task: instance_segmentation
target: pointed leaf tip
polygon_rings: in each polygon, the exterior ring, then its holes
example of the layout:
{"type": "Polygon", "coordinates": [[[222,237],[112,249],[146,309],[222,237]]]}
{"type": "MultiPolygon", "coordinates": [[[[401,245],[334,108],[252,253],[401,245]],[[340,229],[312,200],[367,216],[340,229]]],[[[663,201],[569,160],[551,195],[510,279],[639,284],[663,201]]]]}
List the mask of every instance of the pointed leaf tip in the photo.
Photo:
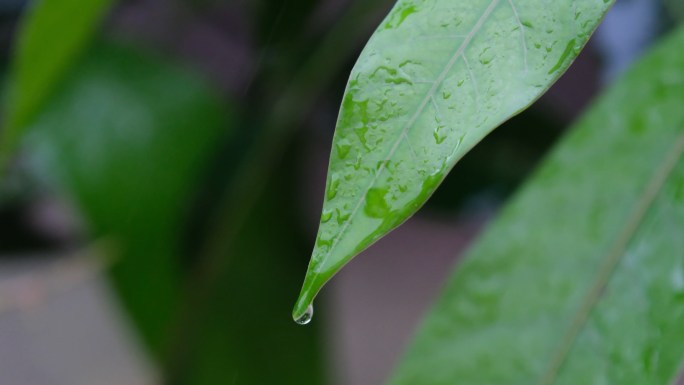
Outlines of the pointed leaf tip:
{"type": "Polygon", "coordinates": [[[400,0],[372,36],[353,69],[344,95],[332,146],[324,204],[318,234],[303,289],[294,311],[300,317],[322,286],[349,260],[414,214],[426,201],[457,161],[487,134],[500,124],[532,103],[566,70],[613,2],[609,1],[477,0],[466,2],[400,0]]]}

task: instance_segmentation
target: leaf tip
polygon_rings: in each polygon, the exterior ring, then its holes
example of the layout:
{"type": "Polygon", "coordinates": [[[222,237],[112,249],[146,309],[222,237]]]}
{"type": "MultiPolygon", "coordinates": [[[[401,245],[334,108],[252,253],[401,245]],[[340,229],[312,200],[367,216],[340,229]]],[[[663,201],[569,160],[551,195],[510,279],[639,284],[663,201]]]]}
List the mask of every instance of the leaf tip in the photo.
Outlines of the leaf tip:
{"type": "Polygon", "coordinates": [[[299,324],[304,325],[309,323],[313,315],[313,302],[321,287],[320,276],[316,271],[308,270],[304,283],[298,298],[293,309],[292,316],[294,321],[299,324]]]}

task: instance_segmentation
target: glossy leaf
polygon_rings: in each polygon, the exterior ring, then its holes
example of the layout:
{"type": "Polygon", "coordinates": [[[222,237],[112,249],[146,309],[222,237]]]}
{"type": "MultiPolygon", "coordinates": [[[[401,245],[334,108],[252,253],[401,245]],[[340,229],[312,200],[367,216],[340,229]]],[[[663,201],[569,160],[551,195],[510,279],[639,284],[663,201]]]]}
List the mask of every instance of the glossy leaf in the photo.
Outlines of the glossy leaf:
{"type": "Polygon", "coordinates": [[[17,33],[10,78],[9,89],[5,109],[6,117],[0,141],[0,153],[4,159],[13,151],[26,126],[36,114],[86,46],[94,34],[102,18],[111,5],[112,0],[39,0],[30,2],[32,6],[27,12],[17,33]]]}
{"type": "Polygon", "coordinates": [[[674,384],[684,353],[684,108],[684,29],[666,41],[610,90],[578,124],[474,247],[456,271],[390,383],[398,385],[485,384],[674,384]]]}
{"type": "Polygon", "coordinates": [[[534,101],[567,69],[612,3],[608,0],[549,1],[537,0],[480,0],[455,2],[450,0],[400,0],[373,35],[352,71],[343,100],[334,138],[320,228],[303,288],[293,313],[295,319],[302,317],[323,284],[354,256],[404,221],[422,206],[456,162],[490,131],[534,101]]]}
{"type": "Polygon", "coordinates": [[[26,138],[27,151],[33,168],[59,189],[82,213],[89,223],[94,237],[106,237],[116,243],[120,252],[112,271],[116,286],[148,345],[157,353],[165,344],[181,287],[180,252],[187,204],[200,171],[228,124],[221,100],[204,81],[195,74],[170,63],[131,49],[101,44],[89,52],[41,111],[26,138]]]}

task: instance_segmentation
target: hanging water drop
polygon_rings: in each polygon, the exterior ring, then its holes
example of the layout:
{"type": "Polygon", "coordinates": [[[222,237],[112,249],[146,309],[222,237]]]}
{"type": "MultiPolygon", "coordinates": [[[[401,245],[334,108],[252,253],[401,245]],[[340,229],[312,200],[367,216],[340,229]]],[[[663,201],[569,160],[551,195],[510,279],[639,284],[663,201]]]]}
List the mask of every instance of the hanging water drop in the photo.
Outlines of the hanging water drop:
{"type": "Polygon", "coordinates": [[[313,306],[311,305],[310,304],[304,314],[302,314],[299,318],[295,319],[296,324],[304,325],[308,324],[312,320],[313,314],[313,306]]]}

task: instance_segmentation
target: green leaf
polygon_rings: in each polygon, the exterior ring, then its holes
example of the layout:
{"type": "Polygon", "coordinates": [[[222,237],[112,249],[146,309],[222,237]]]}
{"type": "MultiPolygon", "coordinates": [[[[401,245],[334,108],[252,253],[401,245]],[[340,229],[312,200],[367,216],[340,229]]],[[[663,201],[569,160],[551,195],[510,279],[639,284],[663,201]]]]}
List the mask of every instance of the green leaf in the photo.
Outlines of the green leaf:
{"type": "Polygon", "coordinates": [[[39,111],[61,79],[66,75],[70,67],[82,52],[95,32],[102,18],[111,5],[112,0],[39,0],[31,3],[31,7],[27,12],[18,31],[18,37],[15,45],[8,94],[5,107],[5,125],[0,138],[0,153],[5,160],[15,148],[26,127],[39,111]]]}
{"type": "Polygon", "coordinates": [[[577,55],[612,3],[608,0],[545,1],[541,0],[479,0],[458,2],[443,0],[400,0],[371,38],[352,71],[343,100],[334,138],[320,227],[304,284],[293,313],[295,319],[302,317],[324,283],[354,256],[404,221],[422,206],[456,162],[489,132],[538,98],[562,73],[577,55]]]}
{"type": "Polygon", "coordinates": [[[684,355],[684,160],[684,50],[684,28],[660,46],[605,95],[569,135],[467,255],[424,324],[390,384],[540,384],[673,384],[684,355]]]}
{"type": "Polygon", "coordinates": [[[182,233],[188,202],[203,166],[214,150],[228,123],[222,100],[197,75],[164,60],[147,56],[143,52],[101,44],[85,56],[47,104],[31,127],[26,143],[33,167],[62,191],[83,214],[90,224],[93,237],[108,237],[117,242],[121,251],[112,271],[115,284],[149,346],[157,353],[166,343],[171,321],[176,310],[181,282],[182,233]]]}

